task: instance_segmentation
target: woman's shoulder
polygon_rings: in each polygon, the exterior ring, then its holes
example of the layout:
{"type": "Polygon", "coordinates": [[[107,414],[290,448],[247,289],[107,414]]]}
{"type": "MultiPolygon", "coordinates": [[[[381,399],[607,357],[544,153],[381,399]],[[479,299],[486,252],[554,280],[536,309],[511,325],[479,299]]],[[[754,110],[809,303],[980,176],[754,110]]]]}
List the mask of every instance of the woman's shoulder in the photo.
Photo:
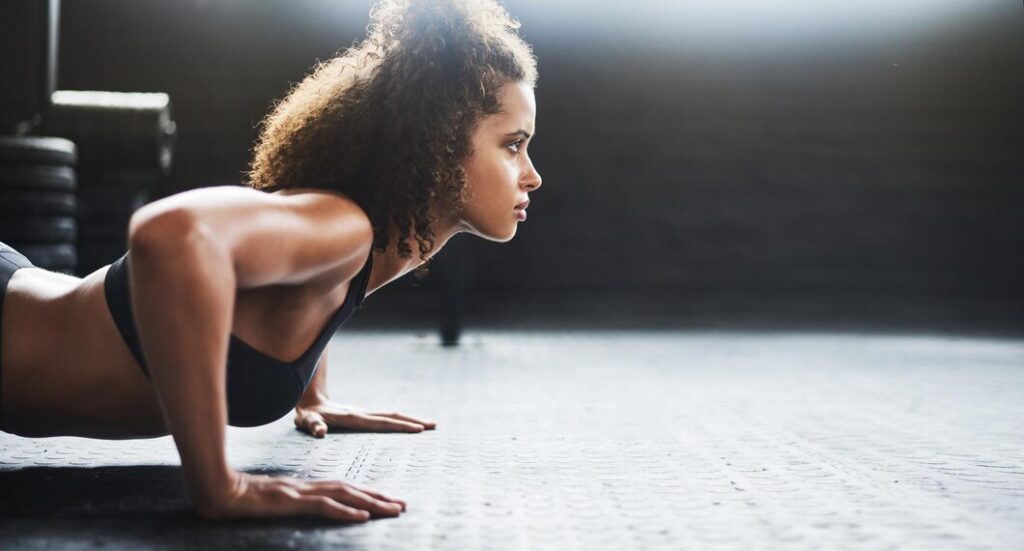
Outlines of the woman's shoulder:
{"type": "Polygon", "coordinates": [[[272,194],[291,200],[303,202],[308,208],[321,209],[328,215],[335,215],[343,217],[354,224],[363,224],[367,227],[372,229],[371,219],[368,214],[355,200],[343,193],[335,191],[315,188],[294,188],[272,192],[272,194]]]}
{"type": "Polygon", "coordinates": [[[333,242],[338,249],[334,252],[340,257],[347,257],[344,272],[354,274],[360,270],[372,248],[374,240],[374,229],[368,213],[352,198],[342,193],[328,190],[314,189],[293,189],[274,192],[279,196],[289,201],[293,201],[301,204],[300,208],[311,220],[315,220],[318,228],[323,232],[323,237],[333,242]]]}
{"type": "Polygon", "coordinates": [[[373,244],[374,232],[368,214],[350,196],[329,190],[299,188],[275,191],[267,191],[241,186],[220,186],[195,189],[171,196],[139,209],[150,211],[137,216],[136,227],[147,234],[161,236],[182,234],[163,230],[162,224],[177,224],[196,228],[197,235],[216,240],[231,254],[241,286],[258,286],[274,283],[294,284],[314,279],[327,272],[358,270],[373,244]],[[156,229],[142,227],[155,221],[156,229]]]}

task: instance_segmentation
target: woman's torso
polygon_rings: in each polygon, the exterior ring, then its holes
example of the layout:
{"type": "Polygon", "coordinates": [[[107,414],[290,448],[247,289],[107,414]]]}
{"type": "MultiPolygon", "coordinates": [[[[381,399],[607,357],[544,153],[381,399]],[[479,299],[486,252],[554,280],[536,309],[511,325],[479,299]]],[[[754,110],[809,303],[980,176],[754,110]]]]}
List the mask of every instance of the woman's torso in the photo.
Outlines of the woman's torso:
{"type": "MultiPolygon", "coordinates": [[[[8,285],[3,312],[0,374],[3,378],[0,399],[6,431],[26,436],[72,435],[105,438],[157,437],[168,434],[152,383],[138,366],[113,321],[106,303],[104,284],[107,266],[81,279],[27,267],[16,272],[8,285]]],[[[270,286],[239,291],[236,298],[232,334],[268,356],[289,362],[307,350],[345,298],[350,284],[339,284],[341,268],[308,284],[291,286],[270,286]]]]}

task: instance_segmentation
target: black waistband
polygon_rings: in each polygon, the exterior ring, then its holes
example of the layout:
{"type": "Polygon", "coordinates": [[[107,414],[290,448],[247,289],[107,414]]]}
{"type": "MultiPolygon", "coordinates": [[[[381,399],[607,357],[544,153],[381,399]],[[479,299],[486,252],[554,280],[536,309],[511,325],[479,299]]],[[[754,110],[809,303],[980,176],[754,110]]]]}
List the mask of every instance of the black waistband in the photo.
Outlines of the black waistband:
{"type": "Polygon", "coordinates": [[[144,361],[141,348],[132,313],[128,269],[129,269],[128,252],[110,265],[104,280],[104,290],[108,309],[124,341],[141,368],[148,376],[148,370],[144,361]]]}

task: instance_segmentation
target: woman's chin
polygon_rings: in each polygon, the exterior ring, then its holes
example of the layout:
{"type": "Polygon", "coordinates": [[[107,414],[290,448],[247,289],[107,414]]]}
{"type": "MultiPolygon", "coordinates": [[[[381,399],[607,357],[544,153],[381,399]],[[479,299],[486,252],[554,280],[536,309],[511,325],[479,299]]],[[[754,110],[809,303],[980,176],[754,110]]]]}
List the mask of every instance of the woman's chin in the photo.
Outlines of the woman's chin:
{"type": "Polygon", "coordinates": [[[518,228],[518,222],[511,226],[511,227],[506,233],[503,239],[500,239],[500,242],[507,242],[512,240],[516,236],[518,228]]]}
{"type": "Polygon", "coordinates": [[[465,224],[465,231],[489,241],[502,243],[507,242],[513,239],[517,232],[519,222],[515,221],[510,225],[498,227],[488,224],[486,225],[482,224],[476,225],[468,223],[465,224]]]}
{"type": "Polygon", "coordinates": [[[517,227],[513,226],[512,228],[503,232],[481,232],[476,234],[487,240],[500,243],[504,243],[512,240],[516,236],[517,227]]]}

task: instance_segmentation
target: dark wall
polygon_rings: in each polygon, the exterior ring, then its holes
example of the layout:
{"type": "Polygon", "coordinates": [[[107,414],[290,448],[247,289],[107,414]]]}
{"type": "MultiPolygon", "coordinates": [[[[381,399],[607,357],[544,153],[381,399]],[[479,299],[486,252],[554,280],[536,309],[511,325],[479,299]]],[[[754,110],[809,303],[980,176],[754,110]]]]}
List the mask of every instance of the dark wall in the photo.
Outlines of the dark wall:
{"type": "Polygon", "coordinates": [[[0,134],[23,133],[37,123],[39,114],[45,108],[55,83],[54,61],[56,56],[51,29],[56,29],[56,16],[59,12],[59,2],[55,0],[9,0],[0,2],[0,134]]]}
{"type": "MultiPolygon", "coordinates": [[[[877,33],[787,35],[784,21],[744,22],[775,33],[759,35],[724,29],[706,32],[695,22],[697,5],[663,14],[643,3],[657,27],[645,34],[643,12],[619,26],[584,3],[567,4],[507,2],[540,59],[537,137],[530,150],[546,183],[533,195],[529,218],[511,244],[473,242],[475,289],[480,293],[524,295],[563,292],[663,293],[684,303],[690,298],[750,293],[783,296],[908,296],[1024,299],[1024,100],[1024,16],[1019,2],[980,2],[943,18],[927,12],[903,14],[907,22],[928,19],[929,23],[877,33]]],[[[239,182],[261,116],[310,66],[360,37],[367,22],[368,2],[284,1],[178,1],[76,0],[62,3],[60,88],[169,92],[179,129],[177,159],[166,192],[207,185],[239,182]]],[[[868,28],[892,18],[868,12],[858,14],[868,28]]]]}
{"type": "Polygon", "coordinates": [[[581,269],[560,279],[560,285],[613,285],[621,276],[633,286],[690,292],[853,292],[897,294],[1021,294],[1024,271],[1024,100],[1024,30],[1020,19],[991,19],[984,27],[966,30],[942,29],[913,41],[867,44],[848,51],[797,52],[775,58],[761,53],[731,57],[667,56],[649,52],[603,52],[590,58],[549,58],[538,98],[546,114],[536,157],[551,185],[539,195],[532,231],[560,244],[538,266],[567,263],[581,269]]]}

